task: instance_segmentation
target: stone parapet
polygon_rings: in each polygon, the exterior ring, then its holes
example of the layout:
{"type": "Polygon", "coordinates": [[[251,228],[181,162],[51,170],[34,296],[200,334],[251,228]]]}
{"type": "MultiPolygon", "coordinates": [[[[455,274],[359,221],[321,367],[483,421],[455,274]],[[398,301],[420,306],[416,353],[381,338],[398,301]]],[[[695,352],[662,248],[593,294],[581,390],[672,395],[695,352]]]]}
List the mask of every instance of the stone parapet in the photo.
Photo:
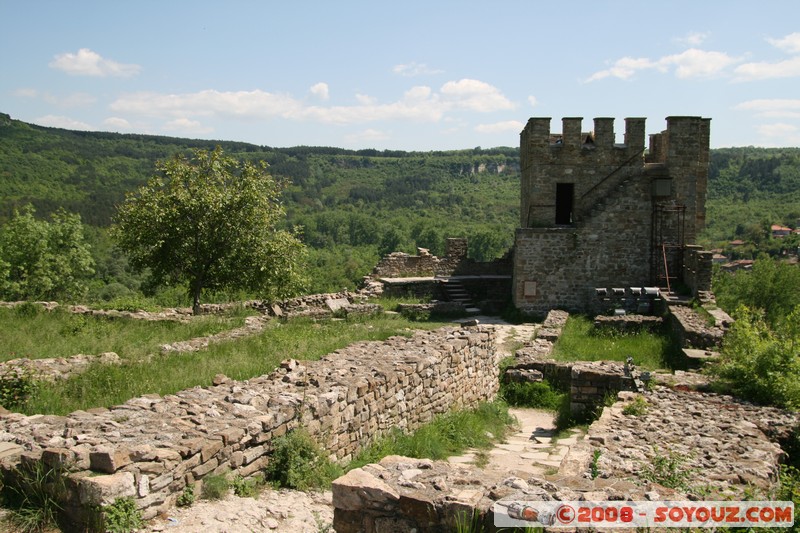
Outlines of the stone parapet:
{"type": "Polygon", "coordinates": [[[671,305],[669,309],[669,318],[672,327],[678,338],[680,346],[686,348],[709,349],[719,348],[726,330],[725,326],[721,325],[711,324],[690,307],[679,305],[671,305]]]}

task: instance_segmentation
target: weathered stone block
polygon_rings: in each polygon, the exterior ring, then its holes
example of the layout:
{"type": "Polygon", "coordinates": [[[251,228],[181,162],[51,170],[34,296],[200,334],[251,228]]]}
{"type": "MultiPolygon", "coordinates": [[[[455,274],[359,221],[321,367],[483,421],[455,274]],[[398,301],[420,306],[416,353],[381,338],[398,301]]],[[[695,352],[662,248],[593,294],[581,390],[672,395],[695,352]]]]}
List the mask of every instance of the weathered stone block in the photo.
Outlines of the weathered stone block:
{"type": "Polygon", "coordinates": [[[365,507],[377,507],[384,508],[388,504],[393,504],[399,501],[399,493],[384,482],[360,468],[356,468],[333,482],[332,489],[333,504],[337,509],[350,510],[359,510],[365,507]]]}
{"type": "Polygon", "coordinates": [[[134,497],[137,493],[133,474],[129,472],[122,472],[115,474],[89,477],[85,477],[79,480],[78,485],[79,499],[81,504],[86,505],[107,505],[113,503],[116,498],[125,497],[134,497]]]}
{"type": "Polygon", "coordinates": [[[91,452],[89,457],[91,470],[112,474],[124,466],[128,465],[132,462],[129,450],[122,448],[117,449],[108,447],[100,447],[91,452]]]}

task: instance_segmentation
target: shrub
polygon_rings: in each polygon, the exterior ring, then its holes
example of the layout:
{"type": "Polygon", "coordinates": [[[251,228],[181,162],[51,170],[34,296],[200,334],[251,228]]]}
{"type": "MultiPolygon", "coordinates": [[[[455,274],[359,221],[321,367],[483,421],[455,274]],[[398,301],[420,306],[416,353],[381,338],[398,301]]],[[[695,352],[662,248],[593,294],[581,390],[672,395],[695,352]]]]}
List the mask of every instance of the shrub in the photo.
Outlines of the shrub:
{"type": "Polygon", "coordinates": [[[206,476],[203,480],[201,494],[204,499],[213,500],[218,500],[224,498],[230,488],[230,483],[226,475],[211,475],[206,476]]]}
{"type": "Polygon", "coordinates": [[[642,416],[647,412],[649,405],[645,398],[641,396],[637,396],[637,397],[623,407],[622,412],[624,415],[631,416],[642,416]]]}
{"type": "Polygon", "coordinates": [[[689,489],[689,480],[692,479],[695,473],[693,469],[687,468],[685,464],[688,458],[672,451],[668,451],[667,454],[661,454],[657,446],[654,450],[655,454],[650,463],[643,465],[641,472],[641,477],[649,481],[657,483],[665,487],[685,491],[689,489]]]}
{"type": "Polygon", "coordinates": [[[562,403],[566,393],[555,391],[547,381],[541,382],[501,382],[500,389],[500,395],[509,405],[517,407],[527,407],[557,410],[562,403]]]}
{"type": "Polygon", "coordinates": [[[107,506],[102,509],[104,531],[111,533],[127,533],[139,529],[144,525],[141,512],[137,507],[133,498],[129,497],[115,499],[113,504],[107,506]]]}
{"type": "Polygon", "coordinates": [[[599,459],[602,453],[601,449],[594,449],[592,459],[590,463],[590,474],[592,479],[596,479],[599,475],[599,469],[598,465],[599,459]]]}
{"type": "Polygon", "coordinates": [[[188,507],[192,505],[195,501],[196,497],[195,498],[194,487],[193,485],[187,485],[184,489],[181,494],[176,501],[176,505],[179,507],[188,507]]]}
{"type": "Polygon", "coordinates": [[[720,386],[747,400],[763,404],[771,404],[791,409],[800,408],[800,326],[800,305],[787,318],[782,328],[778,331],[769,327],[761,310],[753,311],[741,305],[734,314],[735,322],[724,339],[720,361],[712,367],[711,372],[718,377],[720,386]]]}
{"type": "Polygon", "coordinates": [[[328,459],[323,452],[304,429],[298,429],[274,440],[274,447],[272,456],[266,470],[266,478],[278,486],[300,490],[305,490],[327,486],[342,473],[342,469],[328,459]]]}
{"type": "Polygon", "coordinates": [[[32,395],[36,392],[38,385],[34,370],[26,368],[17,367],[13,368],[7,368],[0,373],[0,405],[6,409],[13,410],[24,405],[32,395]]]}
{"type": "Polygon", "coordinates": [[[245,478],[238,475],[231,481],[231,487],[235,495],[239,497],[253,497],[257,495],[260,487],[263,483],[263,479],[259,478],[245,478]]]}

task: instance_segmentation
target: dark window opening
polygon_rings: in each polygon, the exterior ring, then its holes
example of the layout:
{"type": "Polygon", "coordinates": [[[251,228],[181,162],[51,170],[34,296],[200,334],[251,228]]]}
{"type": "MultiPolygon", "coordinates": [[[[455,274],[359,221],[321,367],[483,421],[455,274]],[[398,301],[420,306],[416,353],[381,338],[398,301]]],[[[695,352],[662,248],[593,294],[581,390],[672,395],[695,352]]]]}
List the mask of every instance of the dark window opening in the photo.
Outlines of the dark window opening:
{"type": "Polygon", "coordinates": [[[560,225],[567,225],[572,224],[573,220],[574,183],[556,183],[556,217],[555,224],[560,225]]]}

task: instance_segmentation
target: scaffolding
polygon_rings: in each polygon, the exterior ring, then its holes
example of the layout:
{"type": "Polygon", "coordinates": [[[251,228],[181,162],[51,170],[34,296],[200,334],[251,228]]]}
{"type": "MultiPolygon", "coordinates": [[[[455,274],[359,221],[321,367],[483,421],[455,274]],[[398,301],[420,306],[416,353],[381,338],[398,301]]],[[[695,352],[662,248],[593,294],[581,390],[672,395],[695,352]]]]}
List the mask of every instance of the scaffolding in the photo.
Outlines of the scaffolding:
{"type": "Polygon", "coordinates": [[[683,266],[683,254],[685,246],[685,224],[686,206],[675,202],[656,202],[653,206],[652,216],[651,257],[651,280],[658,287],[670,294],[675,281],[680,280],[683,266]]]}

